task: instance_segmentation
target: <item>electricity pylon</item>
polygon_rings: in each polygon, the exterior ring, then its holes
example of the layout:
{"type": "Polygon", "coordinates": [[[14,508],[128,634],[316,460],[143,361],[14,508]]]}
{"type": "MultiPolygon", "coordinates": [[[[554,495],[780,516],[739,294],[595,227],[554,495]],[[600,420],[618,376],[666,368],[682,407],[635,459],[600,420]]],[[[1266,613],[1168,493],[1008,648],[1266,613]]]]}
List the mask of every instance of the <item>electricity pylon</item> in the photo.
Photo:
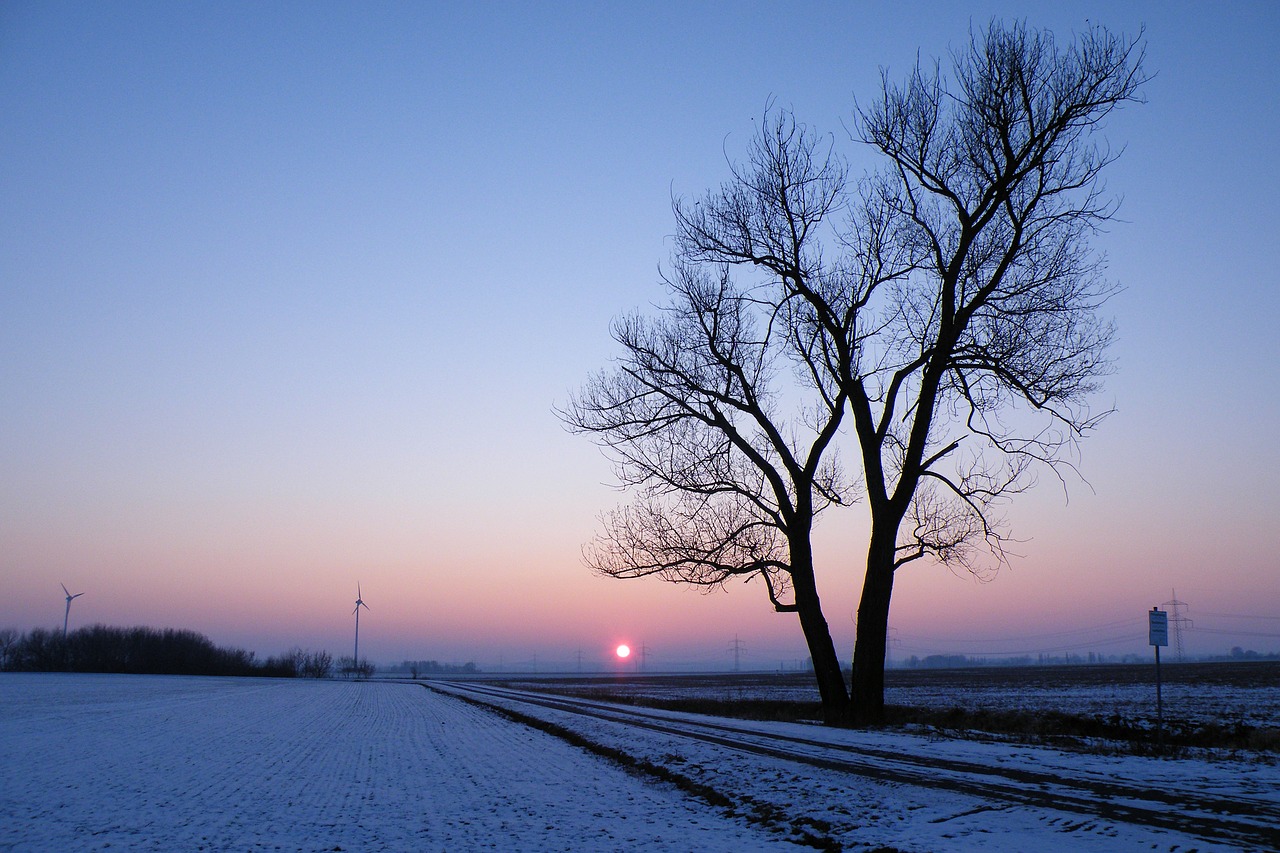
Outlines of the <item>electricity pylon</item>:
{"type": "Polygon", "coordinates": [[[734,659],[734,664],[733,671],[736,673],[740,671],[740,654],[745,648],[745,643],[739,639],[736,634],[728,649],[732,652],[734,659]]]}
{"type": "Polygon", "coordinates": [[[1176,659],[1181,663],[1184,658],[1183,628],[1193,629],[1193,621],[1182,614],[1181,608],[1190,607],[1188,603],[1177,600],[1176,590],[1171,590],[1172,600],[1164,602],[1164,606],[1171,608],[1168,620],[1173,630],[1176,659]]]}

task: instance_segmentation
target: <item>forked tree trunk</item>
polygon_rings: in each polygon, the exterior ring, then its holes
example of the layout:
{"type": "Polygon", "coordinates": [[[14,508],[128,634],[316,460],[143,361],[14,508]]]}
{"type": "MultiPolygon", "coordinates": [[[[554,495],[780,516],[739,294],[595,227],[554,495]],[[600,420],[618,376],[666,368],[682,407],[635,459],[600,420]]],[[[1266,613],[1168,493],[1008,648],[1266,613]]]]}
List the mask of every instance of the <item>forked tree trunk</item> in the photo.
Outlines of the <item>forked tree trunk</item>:
{"type": "Polygon", "coordinates": [[[852,719],[859,724],[879,725],[885,722],[884,693],[884,679],[889,612],[894,578],[894,546],[896,534],[888,536],[873,527],[865,578],[858,610],[852,679],[852,719]]]}
{"type": "Polygon", "coordinates": [[[827,621],[823,615],[811,566],[806,570],[797,570],[793,557],[793,582],[797,611],[809,651],[820,696],[824,723],[828,725],[849,725],[849,695],[827,621]]]}

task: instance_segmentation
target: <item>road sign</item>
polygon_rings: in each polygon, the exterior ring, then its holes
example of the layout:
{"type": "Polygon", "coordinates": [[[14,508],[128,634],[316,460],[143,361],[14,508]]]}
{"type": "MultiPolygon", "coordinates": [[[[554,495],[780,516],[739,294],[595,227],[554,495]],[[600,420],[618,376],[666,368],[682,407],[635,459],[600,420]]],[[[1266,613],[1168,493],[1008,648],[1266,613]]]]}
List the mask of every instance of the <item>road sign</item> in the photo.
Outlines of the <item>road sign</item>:
{"type": "Polygon", "coordinates": [[[1168,613],[1154,608],[1149,613],[1149,644],[1156,647],[1168,645],[1168,613]]]}
{"type": "Polygon", "coordinates": [[[1157,746],[1159,750],[1163,751],[1163,709],[1160,666],[1160,646],[1168,646],[1168,614],[1154,606],[1149,613],[1149,644],[1154,647],[1156,675],[1157,711],[1157,746]]]}

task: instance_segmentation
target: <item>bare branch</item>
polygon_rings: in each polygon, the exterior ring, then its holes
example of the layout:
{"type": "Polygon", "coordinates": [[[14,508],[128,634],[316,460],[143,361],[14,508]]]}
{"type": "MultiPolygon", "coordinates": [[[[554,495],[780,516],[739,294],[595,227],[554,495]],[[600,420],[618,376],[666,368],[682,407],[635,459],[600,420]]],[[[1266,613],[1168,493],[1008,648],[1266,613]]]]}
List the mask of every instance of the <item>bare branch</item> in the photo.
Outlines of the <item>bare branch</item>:
{"type": "Polygon", "coordinates": [[[1092,241],[1117,211],[1100,178],[1119,153],[1103,136],[1108,121],[1121,107],[1142,101],[1142,44],[1095,27],[1061,45],[1047,32],[993,22],[951,58],[949,70],[921,62],[900,86],[883,76],[881,96],[856,110],[856,138],[882,158],[882,169],[854,181],[832,138],[818,134],[784,111],[768,110],[741,163],[730,162],[729,181],[698,199],[674,198],[675,253],[662,279],[672,300],[656,317],[627,315],[612,330],[624,353],[613,368],[594,377],[560,414],[571,429],[592,435],[613,459],[621,484],[637,492],[638,502],[609,516],[586,558],[597,570],[616,577],[656,576],[705,588],[761,577],[773,608],[798,613],[813,653],[825,704],[844,695],[844,685],[818,601],[810,532],[819,513],[864,491],[872,519],[854,663],[855,701],[882,709],[884,641],[895,570],[925,558],[984,577],[1006,560],[1009,535],[999,507],[1034,484],[1037,470],[1074,471],[1078,442],[1108,414],[1089,407],[1111,367],[1107,354],[1115,329],[1100,313],[1116,290],[1092,241]],[[856,476],[846,477],[835,451],[847,410],[859,463],[856,476]]]}

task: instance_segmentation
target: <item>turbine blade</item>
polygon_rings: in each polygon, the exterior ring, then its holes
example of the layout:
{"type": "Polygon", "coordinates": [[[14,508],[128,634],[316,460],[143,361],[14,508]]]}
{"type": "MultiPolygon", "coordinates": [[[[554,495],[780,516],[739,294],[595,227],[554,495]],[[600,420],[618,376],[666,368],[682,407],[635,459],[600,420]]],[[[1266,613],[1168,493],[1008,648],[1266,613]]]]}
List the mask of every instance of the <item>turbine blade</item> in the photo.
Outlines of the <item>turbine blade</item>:
{"type": "Polygon", "coordinates": [[[63,588],[65,595],[70,596],[71,595],[65,586],[65,584],[61,584],[59,585],[63,588]]]}

